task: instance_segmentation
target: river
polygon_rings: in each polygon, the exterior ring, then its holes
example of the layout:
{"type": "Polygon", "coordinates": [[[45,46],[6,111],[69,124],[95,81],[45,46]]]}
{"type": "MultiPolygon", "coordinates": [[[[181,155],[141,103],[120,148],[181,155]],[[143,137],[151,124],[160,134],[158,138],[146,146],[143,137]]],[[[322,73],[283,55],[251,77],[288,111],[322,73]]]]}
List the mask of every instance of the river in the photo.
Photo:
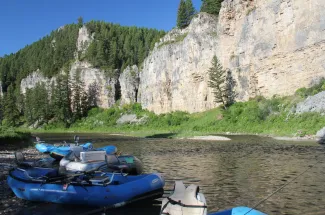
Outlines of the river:
{"type": "MultiPolygon", "coordinates": [[[[123,154],[132,154],[138,157],[144,164],[145,173],[158,172],[163,173],[166,183],[165,190],[171,190],[175,180],[182,180],[186,185],[195,184],[200,185],[200,191],[205,194],[207,200],[209,212],[225,209],[240,205],[252,207],[279,188],[299,175],[296,179],[271,197],[257,206],[257,209],[268,214],[303,214],[308,215],[325,214],[325,151],[323,147],[313,142],[299,142],[275,140],[271,138],[254,136],[229,136],[231,141],[206,141],[179,139],[139,138],[94,134],[80,134],[80,142],[92,141],[96,147],[107,145],[116,145],[123,154]],[[300,174],[308,169],[308,171],[301,175],[300,174]]],[[[44,204],[32,203],[30,210],[23,210],[21,214],[77,214],[90,209],[77,206],[68,206],[45,203],[44,204]]],[[[126,214],[159,214],[160,205],[158,203],[151,206],[135,206],[114,210],[106,214],[126,214]]],[[[71,141],[73,134],[42,134],[41,139],[53,142],[71,141]]]]}

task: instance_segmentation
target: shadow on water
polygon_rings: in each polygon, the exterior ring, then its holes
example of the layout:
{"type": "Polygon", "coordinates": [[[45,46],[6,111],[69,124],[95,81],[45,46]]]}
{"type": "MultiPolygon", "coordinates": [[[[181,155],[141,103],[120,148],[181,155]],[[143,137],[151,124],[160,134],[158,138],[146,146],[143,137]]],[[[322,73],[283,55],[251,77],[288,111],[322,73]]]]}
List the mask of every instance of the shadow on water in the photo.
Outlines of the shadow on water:
{"type": "MultiPolygon", "coordinates": [[[[25,208],[18,212],[17,215],[54,215],[58,214],[63,215],[83,215],[89,213],[96,215],[96,214],[101,215],[105,211],[100,208],[89,207],[80,205],[65,205],[50,203],[31,203],[29,209],[25,208]]],[[[162,202],[154,201],[156,202],[149,203],[141,202],[137,204],[131,204],[124,207],[108,210],[106,210],[106,214],[123,215],[130,215],[128,214],[137,215],[150,214],[154,215],[158,215],[160,211],[160,207],[159,203],[162,202]]]]}
{"type": "Polygon", "coordinates": [[[174,137],[177,133],[164,133],[160,134],[156,134],[148,136],[145,137],[147,138],[170,138],[174,137]]]}

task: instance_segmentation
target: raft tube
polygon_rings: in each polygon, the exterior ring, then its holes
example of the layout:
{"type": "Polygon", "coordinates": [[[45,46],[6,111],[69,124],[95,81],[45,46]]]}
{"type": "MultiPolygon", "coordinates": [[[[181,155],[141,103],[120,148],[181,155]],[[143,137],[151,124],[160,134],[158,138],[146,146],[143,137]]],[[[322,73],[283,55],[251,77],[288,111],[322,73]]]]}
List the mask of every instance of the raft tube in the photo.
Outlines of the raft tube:
{"type": "Polygon", "coordinates": [[[69,176],[60,176],[57,170],[48,168],[35,168],[23,169],[16,168],[10,171],[7,180],[9,186],[18,198],[33,201],[39,201],[66,204],[73,204],[104,207],[116,206],[122,206],[137,199],[142,199],[151,200],[159,198],[163,195],[163,189],[165,182],[162,176],[158,173],[150,174],[146,174],[135,176],[126,176],[120,173],[98,173],[69,176]]]}

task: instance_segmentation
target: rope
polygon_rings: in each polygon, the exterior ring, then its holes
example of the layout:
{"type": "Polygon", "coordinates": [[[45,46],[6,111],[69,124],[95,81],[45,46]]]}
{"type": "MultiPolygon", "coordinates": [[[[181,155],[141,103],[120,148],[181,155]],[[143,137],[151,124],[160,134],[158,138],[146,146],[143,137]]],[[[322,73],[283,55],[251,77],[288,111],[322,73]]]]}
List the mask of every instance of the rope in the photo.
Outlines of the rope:
{"type": "Polygon", "coordinates": [[[315,164],[310,166],[298,175],[291,180],[280,187],[272,193],[265,198],[256,203],[249,211],[244,214],[245,215],[246,215],[255,209],[261,204],[266,201],[275,194],[291,183],[304,174],[309,170],[311,169],[319,163],[321,162],[319,161],[318,160],[315,164]]]}

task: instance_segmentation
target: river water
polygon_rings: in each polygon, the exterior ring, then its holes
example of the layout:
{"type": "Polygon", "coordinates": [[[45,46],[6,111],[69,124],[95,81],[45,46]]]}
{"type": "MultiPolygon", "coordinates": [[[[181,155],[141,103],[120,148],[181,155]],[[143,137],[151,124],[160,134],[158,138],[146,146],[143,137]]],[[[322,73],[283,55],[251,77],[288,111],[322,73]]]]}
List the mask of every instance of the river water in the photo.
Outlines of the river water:
{"type": "MultiPolygon", "coordinates": [[[[252,207],[283,185],[297,177],[297,178],[267,200],[257,206],[257,209],[268,214],[303,214],[308,215],[325,214],[325,151],[323,147],[313,142],[297,142],[275,140],[271,138],[252,136],[229,136],[232,141],[208,141],[177,139],[139,138],[93,134],[80,134],[80,142],[92,141],[95,147],[110,145],[116,145],[123,154],[132,154],[138,157],[144,164],[145,173],[158,172],[163,173],[166,183],[165,190],[171,190],[175,180],[182,180],[186,185],[195,184],[200,185],[200,191],[205,194],[207,200],[209,212],[222,210],[237,206],[245,206],[252,207]],[[299,175],[306,170],[305,174],[299,175]]],[[[90,209],[77,206],[68,206],[45,203],[40,205],[36,203],[32,210],[25,210],[20,214],[77,214],[90,209]]],[[[151,206],[135,206],[114,210],[107,213],[120,215],[125,214],[147,214],[158,215],[160,207],[159,202],[151,206]]],[[[40,135],[42,139],[51,142],[71,141],[73,135],[55,135],[46,134],[40,135]]]]}

